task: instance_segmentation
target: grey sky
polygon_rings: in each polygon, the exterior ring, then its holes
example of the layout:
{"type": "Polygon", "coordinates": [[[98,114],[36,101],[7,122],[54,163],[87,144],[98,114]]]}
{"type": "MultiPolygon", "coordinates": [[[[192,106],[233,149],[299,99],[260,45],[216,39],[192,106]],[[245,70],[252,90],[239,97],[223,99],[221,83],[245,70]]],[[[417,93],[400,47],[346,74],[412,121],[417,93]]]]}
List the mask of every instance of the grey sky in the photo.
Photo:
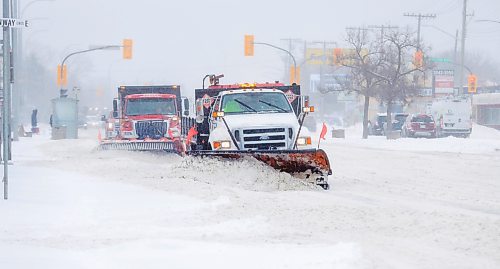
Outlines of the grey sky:
{"type": "MultiPolygon", "coordinates": [[[[24,18],[34,18],[32,25],[24,34],[27,50],[36,50],[43,55],[49,66],[54,66],[70,51],[87,48],[89,44],[118,44],[127,37],[134,39],[134,59],[130,61],[121,60],[121,52],[98,52],[68,62],[70,73],[73,65],[86,61],[92,63],[86,74],[89,87],[123,84],[170,83],[179,83],[190,90],[201,85],[201,77],[208,73],[226,73],[226,82],[249,81],[271,81],[282,78],[283,72],[282,54],[269,48],[257,47],[253,58],[244,58],[243,53],[243,34],[253,33],[257,41],[267,42],[279,45],[281,38],[293,37],[309,40],[327,40],[341,43],[345,27],[384,24],[416,27],[416,19],[404,17],[403,12],[437,13],[437,19],[425,21],[424,24],[431,24],[453,34],[459,28],[462,9],[462,0],[421,0],[417,1],[401,0],[354,0],[334,1],[330,0],[288,1],[253,0],[249,1],[219,0],[211,1],[95,0],[57,0],[53,2],[40,2],[32,5],[25,11],[24,18]]],[[[497,50],[500,45],[500,24],[474,22],[475,19],[487,19],[500,20],[500,0],[470,0],[469,10],[475,14],[470,23],[470,37],[467,42],[467,49],[490,53],[493,60],[500,62],[497,50]]],[[[432,46],[435,53],[453,49],[453,39],[430,27],[424,27],[421,34],[425,43],[432,46]]],[[[21,0],[25,5],[28,0],[21,0]]]]}

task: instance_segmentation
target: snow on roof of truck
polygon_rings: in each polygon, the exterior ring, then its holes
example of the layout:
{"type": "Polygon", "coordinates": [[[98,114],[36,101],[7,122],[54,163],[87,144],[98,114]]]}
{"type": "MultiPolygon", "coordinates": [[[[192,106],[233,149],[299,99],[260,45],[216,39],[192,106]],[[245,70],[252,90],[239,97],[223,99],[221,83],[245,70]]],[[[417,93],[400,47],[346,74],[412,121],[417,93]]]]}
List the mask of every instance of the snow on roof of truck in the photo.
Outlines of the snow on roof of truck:
{"type": "Polygon", "coordinates": [[[128,99],[133,99],[150,98],[170,98],[175,99],[176,97],[176,95],[172,94],[160,94],[154,93],[156,94],[151,93],[149,94],[131,94],[126,96],[125,98],[128,99]]]}

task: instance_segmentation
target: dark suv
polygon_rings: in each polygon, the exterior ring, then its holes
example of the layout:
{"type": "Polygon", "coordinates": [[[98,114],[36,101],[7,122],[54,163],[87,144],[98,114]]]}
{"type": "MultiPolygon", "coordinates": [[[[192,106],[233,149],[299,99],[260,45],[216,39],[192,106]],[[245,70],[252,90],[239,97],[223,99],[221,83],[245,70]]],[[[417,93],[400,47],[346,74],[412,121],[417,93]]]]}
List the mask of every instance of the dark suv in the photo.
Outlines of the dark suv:
{"type": "Polygon", "coordinates": [[[436,125],[434,120],[432,116],[424,114],[416,114],[409,117],[406,121],[402,129],[402,137],[427,137],[436,138],[436,125]]]}
{"type": "MultiPolygon", "coordinates": [[[[387,114],[385,113],[379,113],[376,118],[371,124],[370,133],[372,135],[385,135],[386,128],[387,122],[387,114]]],[[[401,131],[405,121],[408,116],[408,114],[404,113],[393,113],[392,130],[395,131],[401,131]]]]}

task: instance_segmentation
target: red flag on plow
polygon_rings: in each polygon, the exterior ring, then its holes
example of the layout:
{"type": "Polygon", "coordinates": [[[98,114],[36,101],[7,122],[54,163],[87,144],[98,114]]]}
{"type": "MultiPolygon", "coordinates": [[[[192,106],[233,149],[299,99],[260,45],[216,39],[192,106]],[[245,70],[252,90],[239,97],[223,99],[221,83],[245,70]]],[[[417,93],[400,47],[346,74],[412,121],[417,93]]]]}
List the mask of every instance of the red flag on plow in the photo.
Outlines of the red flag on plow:
{"type": "Polygon", "coordinates": [[[320,137],[318,143],[318,149],[321,141],[321,139],[326,140],[325,137],[327,133],[327,127],[325,123],[323,123],[322,129],[320,135],[320,137]]]}
{"type": "Polygon", "coordinates": [[[193,137],[194,136],[199,133],[197,131],[195,127],[196,126],[192,126],[189,130],[186,138],[186,146],[190,146],[189,145],[193,137]]]}

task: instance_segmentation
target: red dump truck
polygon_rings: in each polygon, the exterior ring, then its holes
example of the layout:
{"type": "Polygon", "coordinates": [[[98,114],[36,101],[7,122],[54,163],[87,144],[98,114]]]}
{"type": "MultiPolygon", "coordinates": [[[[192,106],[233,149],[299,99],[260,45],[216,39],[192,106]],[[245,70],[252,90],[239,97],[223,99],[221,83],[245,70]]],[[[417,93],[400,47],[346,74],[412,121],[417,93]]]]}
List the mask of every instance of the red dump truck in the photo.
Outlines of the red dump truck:
{"type": "Polygon", "coordinates": [[[100,143],[99,149],[113,149],[155,151],[155,150],[181,153],[185,151],[183,140],[184,133],[187,133],[183,129],[183,117],[189,115],[189,103],[187,99],[181,97],[179,85],[169,85],[167,86],[120,86],[118,89],[118,96],[113,101],[113,110],[107,119],[103,118],[106,122],[104,139],[100,143]]]}

